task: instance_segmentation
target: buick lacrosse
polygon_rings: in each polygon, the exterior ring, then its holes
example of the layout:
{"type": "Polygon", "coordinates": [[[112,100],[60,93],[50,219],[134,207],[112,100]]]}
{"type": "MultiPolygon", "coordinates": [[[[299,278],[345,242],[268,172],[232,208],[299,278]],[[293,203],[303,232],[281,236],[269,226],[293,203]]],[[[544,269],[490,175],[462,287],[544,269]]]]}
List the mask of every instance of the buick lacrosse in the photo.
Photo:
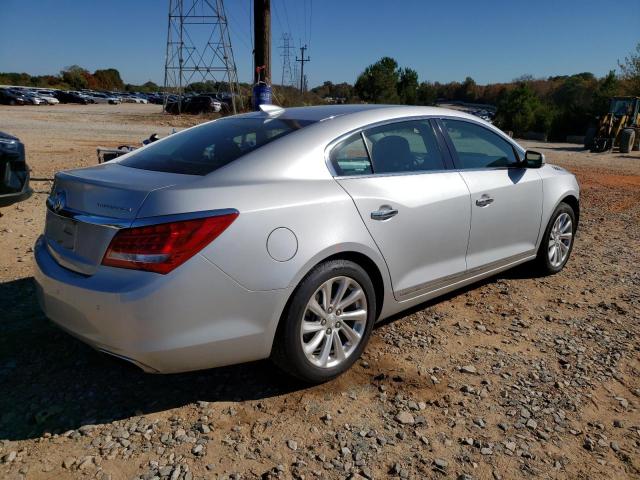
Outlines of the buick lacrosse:
{"type": "Polygon", "coordinates": [[[268,105],[263,111],[219,119],[179,132],[102,165],[57,173],[47,206],[45,231],[35,245],[35,276],[40,304],[52,322],[99,350],[132,362],[148,372],[180,372],[269,358],[287,372],[308,382],[324,382],[347,370],[361,354],[376,322],[418,304],[524,262],[547,275],[561,271],[570,256],[579,216],[579,187],[573,174],[545,162],[542,154],[526,150],[495,127],[469,114],[437,108],[370,105],[346,105],[283,109],[268,105]]]}

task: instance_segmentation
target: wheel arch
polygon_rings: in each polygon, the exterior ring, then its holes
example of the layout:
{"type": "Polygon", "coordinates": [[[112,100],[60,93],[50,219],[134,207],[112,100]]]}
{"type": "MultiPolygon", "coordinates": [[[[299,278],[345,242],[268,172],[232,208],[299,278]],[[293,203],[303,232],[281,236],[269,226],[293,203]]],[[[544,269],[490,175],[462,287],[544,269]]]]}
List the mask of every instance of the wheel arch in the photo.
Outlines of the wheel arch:
{"type": "Polygon", "coordinates": [[[576,220],[576,230],[579,224],[580,210],[580,206],[579,201],[577,197],[571,194],[570,194],[563,197],[558,203],[565,203],[569,205],[573,210],[575,214],[576,220]]]}
{"type": "Polygon", "coordinates": [[[318,258],[311,262],[295,280],[295,287],[291,289],[287,299],[279,317],[272,341],[272,353],[277,338],[284,323],[283,321],[289,309],[290,304],[303,280],[319,265],[328,261],[337,260],[346,260],[351,261],[362,267],[369,276],[373,284],[376,297],[376,321],[379,319],[385,299],[385,294],[388,293],[386,279],[383,275],[383,271],[375,260],[365,253],[354,249],[350,249],[334,253],[326,252],[318,258]]]}

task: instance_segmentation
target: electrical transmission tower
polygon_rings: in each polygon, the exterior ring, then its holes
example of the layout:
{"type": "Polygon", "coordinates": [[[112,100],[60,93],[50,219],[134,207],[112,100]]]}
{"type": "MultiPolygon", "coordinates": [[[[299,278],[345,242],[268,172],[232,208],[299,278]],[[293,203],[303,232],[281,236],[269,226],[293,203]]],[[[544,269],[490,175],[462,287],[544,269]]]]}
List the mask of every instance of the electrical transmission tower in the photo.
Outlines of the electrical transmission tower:
{"type": "Polygon", "coordinates": [[[217,89],[218,93],[230,93],[233,112],[240,106],[235,103],[240,102],[236,64],[234,59],[223,0],[169,0],[169,9],[164,84],[165,90],[164,108],[166,109],[168,94],[172,93],[179,96],[178,106],[181,111],[183,92],[189,84],[196,82],[211,82],[217,89]]]}
{"type": "Polygon", "coordinates": [[[281,84],[282,86],[289,85],[294,85],[295,81],[291,65],[291,52],[294,48],[291,44],[289,34],[283,32],[282,39],[282,43],[280,47],[279,47],[282,51],[281,55],[282,59],[282,77],[281,84]]]}

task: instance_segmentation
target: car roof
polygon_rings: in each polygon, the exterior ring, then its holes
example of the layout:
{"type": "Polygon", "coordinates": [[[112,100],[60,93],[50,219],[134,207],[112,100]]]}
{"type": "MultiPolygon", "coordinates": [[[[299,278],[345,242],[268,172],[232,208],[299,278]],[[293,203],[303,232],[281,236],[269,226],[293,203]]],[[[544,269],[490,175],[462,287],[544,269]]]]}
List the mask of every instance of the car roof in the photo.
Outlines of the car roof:
{"type": "MultiPolygon", "coordinates": [[[[336,117],[370,110],[374,110],[391,107],[391,105],[367,104],[347,104],[343,105],[329,105],[285,108],[276,114],[280,118],[295,120],[321,121],[336,117]]],[[[264,117],[266,113],[260,112],[252,112],[242,116],[253,117],[264,117]]]]}
{"type": "MultiPolygon", "coordinates": [[[[382,116],[388,114],[392,117],[405,116],[454,116],[475,119],[476,117],[461,111],[437,107],[392,105],[382,104],[342,104],[340,105],[330,105],[284,108],[280,111],[272,113],[274,117],[293,120],[304,120],[314,122],[319,122],[329,120],[334,118],[363,113],[378,114],[382,116]]],[[[240,116],[251,118],[263,118],[269,114],[262,112],[252,112],[240,116]]]]}

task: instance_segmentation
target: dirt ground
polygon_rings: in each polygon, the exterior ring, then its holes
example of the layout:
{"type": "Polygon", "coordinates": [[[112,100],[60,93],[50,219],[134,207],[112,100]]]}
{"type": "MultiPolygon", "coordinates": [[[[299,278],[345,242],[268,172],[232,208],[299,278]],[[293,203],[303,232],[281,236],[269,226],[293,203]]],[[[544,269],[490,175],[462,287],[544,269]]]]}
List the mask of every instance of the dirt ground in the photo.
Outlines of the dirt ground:
{"type": "Polygon", "coordinates": [[[539,279],[527,265],[423,305],[378,326],[362,360],[348,373],[328,384],[309,388],[284,377],[268,361],[179,375],[154,376],[94,351],[51,325],[37,308],[32,277],[32,247],[44,224],[44,205],[55,171],[96,164],[96,145],[136,144],[154,132],[164,135],[204,118],[180,119],[160,115],[158,105],[0,107],[0,129],[22,138],[32,170],[34,195],[25,202],[0,210],[0,478],[63,479],[329,478],[558,479],[640,478],[640,154],[591,154],[574,145],[522,142],[545,153],[548,161],[576,172],[582,188],[580,228],[568,267],[558,275],[539,279]]]}

